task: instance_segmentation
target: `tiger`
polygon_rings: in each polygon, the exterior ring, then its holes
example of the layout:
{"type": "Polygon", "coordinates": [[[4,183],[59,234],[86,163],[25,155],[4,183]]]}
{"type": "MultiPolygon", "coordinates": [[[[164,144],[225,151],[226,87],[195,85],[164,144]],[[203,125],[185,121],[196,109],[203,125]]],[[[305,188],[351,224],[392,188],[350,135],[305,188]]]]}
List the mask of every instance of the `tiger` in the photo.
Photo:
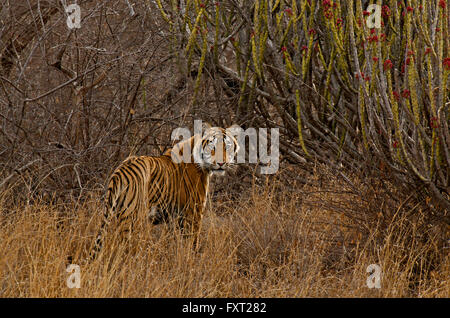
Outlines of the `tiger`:
{"type": "Polygon", "coordinates": [[[142,213],[155,225],[176,219],[178,224],[186,236],[193,236],[193,246],[197,248],[202,218],[206,203],[211,175],[223,176],[233,165],[235,156],[239,150],[239,145],[232,132],[236,131],[237,125],[225,129],[204,123],[202,129],[206,131],[201,135],[195,135],[178,143],[160,156],[133,156],[126,159],[119,165],[109,178],[105,198],[105,208],[101,224],[90,253],[90,260],[96,259],[101,249],[111,221],[115,219],[122,240],[131,233],[135,221],[142,213]]]}

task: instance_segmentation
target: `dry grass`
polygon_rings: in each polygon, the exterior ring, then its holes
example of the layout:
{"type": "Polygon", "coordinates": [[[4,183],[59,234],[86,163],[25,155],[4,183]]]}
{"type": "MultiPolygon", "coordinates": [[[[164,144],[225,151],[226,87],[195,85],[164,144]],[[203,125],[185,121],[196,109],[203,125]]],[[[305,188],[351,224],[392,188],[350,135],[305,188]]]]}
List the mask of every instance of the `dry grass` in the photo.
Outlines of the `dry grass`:
{"type": "Polygon", "coordinates": [[[120,244],[110,236],[98,260],[88,265],[82,260],[100,221],[101,205],[96,197],[76,207],[38,203],[19,206],[11,210],[3,209],[0,218],[0,296],[5,297],[449,297],[449,257],[438,243],[442,234],[430,225],[426,237],[419,225],[423,223],[419,214],[413,223],[409,217],[394,213],[387,224],[380,221],[388,216],[379,216],[379,222],[368,216],[380,211],[370,211],[370,201],[350,193],[336,179],[329,182],[331,188],[339,186],[341,192],[332,192],[313,186],[305,186],[299,191],[292,191],[276,179],[264,185],[254,185],[236,201],[217,196],[204,217],[199,252],[193,252],[190,242],[165,225],[155,226],[139,223],[128,244],[120,244]],[[66,272],[67,255],[74,255],[74,263],[81,265],[81,288],[67,288],[66,281],[70,274],[66,272]],[[365,283],[369,274],[365,270],[371,263],[380,264],[382,271],[381,289],[369,289],[365,283]],[[345,212],[336,212],[338,206],[343,207],[349,203],[360,212],[359,217],[350,218],[345,212]]]}

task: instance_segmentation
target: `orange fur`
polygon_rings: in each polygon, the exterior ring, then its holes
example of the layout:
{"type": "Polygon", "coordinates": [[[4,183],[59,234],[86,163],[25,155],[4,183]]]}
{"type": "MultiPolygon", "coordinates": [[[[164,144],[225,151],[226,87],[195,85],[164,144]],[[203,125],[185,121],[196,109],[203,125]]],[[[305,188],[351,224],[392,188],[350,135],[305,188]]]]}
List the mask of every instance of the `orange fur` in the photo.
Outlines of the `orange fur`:
{"type": "MultiPolygon", "coordinates": [[[[122,238],[124,233],[130,233],[133,228],[133,223],[141,216],[149,216],[151,221],[155,224],[166,222],[170,219],[176,219],[186,234],[194,236],[194,245],[197,245],[203,211],[206,201],[211,173],[215,171],[222,173],[229,164],[228,159],[229,154],[224,142],[217,142],[218,147],[222,147],[222,151],[217,151],[217,146],[211,152],[211,164],[195,163],[193,153],[195,146],[196,138],[192,137],[178,144],[159,157],[143,156],[127,158],[114,172],[109,179],[106,197],[106,207],[102,224],[91,252],[91,259],[96,257],[102,246],[104,236],[111,221],[116,218],[122,238]],[[175,163],[172,158],[179,159],[186,151],[190,152],[190,162],[175,163]],[[216,154],[222,154],[221,158],[216,154]],[[216,163],[221,162],[222,166],[216,163]]],[[[211,136],[223,136],[227,133],[221,128],[212,128],[203,139],[198,138],[202,149],[208,149],[211,136]]],[[[235,138],[227,135],[234,144],[234,154],[239,149],[235,138]]]]}

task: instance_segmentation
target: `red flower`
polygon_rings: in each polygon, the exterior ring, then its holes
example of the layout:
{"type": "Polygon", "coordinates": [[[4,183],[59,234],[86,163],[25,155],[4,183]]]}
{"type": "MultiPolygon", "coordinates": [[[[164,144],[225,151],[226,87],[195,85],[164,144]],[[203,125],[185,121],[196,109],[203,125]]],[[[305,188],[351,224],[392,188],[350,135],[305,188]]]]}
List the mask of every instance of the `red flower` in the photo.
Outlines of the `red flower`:
{"type": "Polygon", "coordinates": [[[286,52],[287,50],[288,49],[284,46],[282,47],[281,48],[281,52],[286,52]]]}
{"type": "Polygon", "coordinates": [[[329,9],[332,5],[331,0],[323,0],[322,3],[323,8],[324,6],[324,10],[325,10],[329,9]]]}
{"type": "Polygon", "coordinates": [[[437,117],[434,117],[430,118],[430,127],[433,128],[438,128],[439,126],[438,118],[437,117]]]}
{"type": "Polygon", "coordinates": [[[310,35],[316,34],[316,31],[314,29],[310,29],[309,32],[310,35]]]}
{"type": "Polygon", "coordinates": [[[403,98],[409,98],[410,94],[410,91],[408,89],[404,89],[401,94],[403,98]]]}
{"type": "Polygon", "coordinates": [[[382,8],[382,16],[384,17],[388,17],[392,14],[391,13],[389,6],[385,5],[383,5],[382,8]]]}
{"type": "Polygon", "coordinates": [[[371,14],[370,13],[369,11],[363,11],[362,14],[363,12],[363,16],[367,16],[371,14]]]}
{"type": "Polygon", "coordinates": [[[343,22],[343,19],[342,18],[338,18],[336,21],[336,26],[338,27],[342,26],[343,22]]]}
{"type": "Polygon", "coordinates": [[[412,12],[414,10],[411,6],[407,6],[406,8],[407,12],[412,12]]]}
{"type": "Polygon", "coordinates": [[[448,57],[443,60],[443,65],[446,70],[450,70],[450,57],[448,57]]]}
{"type": "Polygon", "coordinates": [[[391,60],[387,59],[383,64],[384,70],[389,69],[391,69],[393,66],[393,62],[392,64],[391,60]]]}
{"type": "Polygon", "coordinates": [[[410,65],[411,61],[411,58],[409,57],[405,59],[407,60],[405,61],[406,65],[410,65]]]}
{"type": "Polygon", "coordinates": [[[398,148],[399,146],[399,145],[398,141],[394,140],[393,142],[393,146],[392,144],[393,148],[398,148]]]}
{"type": "Polygon", "coordinates": [[[394,99],[397,101],[399,101],[400,95],[397,91],[393,91],[394,99]]]}
{"type": "Polygon", "coordinates": [[[435,32],[439,32],[441,30],[438,26],[435,30],[437,31],[435,32]]]}
{"type": "Polygon", "coordinates": [[[374,57],[371,59],[375,62],[378,62],[379,58],[378,57],[374,57]]]}
{"type": "Polygon", "coordinates": [[[439,3],[439,5],[444,11],[446,6],[446,1],[444,0],[440,0],[439,3]]]}
{"type": "Polygon", "coordinates": [[[293,12],[291,8],[288,8],[284,10],[286,14],[287,13],[290,17],[293,13],[293,12]]]}
{"type": "Polygon", "coordinates": [[[363,79],[367,81],[370,80],[370,76],[367,76],[363,73],[365,72],[360,72],[359,74],[357,73],[355,74],[355,78],[358,79],[361,77],[361,79],[363,79]]]}
{"type": "Polygon", "coordinates": [[[432,49],[429,47],[427,47],[424,54],[426,55],[432,52],[432,49]]]}
{"type": "Polygon", "coordinates": [[[376,42],[378,42],[378,36],[376,35],[373,36],[368,38],[369,43],[376,42]]]}
{"type": "Polygon", "coordinates": [[[205,8],[205,4],[204,3],[200,3],[199,6],[201,8],[205,8]]]}
{"type": "Polygon", "coordinates": [[[410,49],[407,53],[408,56],[413,56],[414,54],[415,53],[411,50],[410,49]]]}
{"type": "Polygon", "coordinates": [[[380,41],[384,41],[386,38],[386,34],[384,33],[383,32],[380,36],[380,41]]]}
{"type": "Polygon", "coordinates": [[[324,14],[327,19],[331,19],[333,16],[333,12],[331,11],[328,11],[324,12],[324,14]]]}

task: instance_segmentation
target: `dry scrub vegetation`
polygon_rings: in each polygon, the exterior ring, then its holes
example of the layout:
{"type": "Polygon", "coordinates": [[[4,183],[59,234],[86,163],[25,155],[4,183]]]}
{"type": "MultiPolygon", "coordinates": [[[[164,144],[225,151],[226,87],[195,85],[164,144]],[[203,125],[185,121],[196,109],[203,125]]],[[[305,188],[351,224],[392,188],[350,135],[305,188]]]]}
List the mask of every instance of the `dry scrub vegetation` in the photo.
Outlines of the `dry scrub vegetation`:
{"type": "Polygon", "coordinates": [[[449,85],[450,66],[448,33],[450,1],[402,0],[383,1],[382,28],[370,29],[365,24],[367,5],[382,1],[277,0],[239,1],[80,0],[81,28],[69,30],[65,8],[71,1],[5,0],[0,1],[0,297],[347,297],[449,297],[450,178],[449,85]],[[129,155],[159,155],[171,145],[170,134],[177,127],[191,127],[195,118],[222,127],[278,128],[280,135],[280,172],[271,176],[260,175],[254,164],[241,165],[224,179],[214,179],[203,223],[199,252],[193,251],[188,240],[166,225],[152,226],[144,221],[138,224],[128,243],[119,244],[111,233],[98,260],[85,264],[86,251],[97,231],[103,209],[104,184],[115,167],[129,155]],[[66,267],[69,254],[81,268],[81,289],[68,289],[66,267]],[[377,263],[382,269],[381,288],[368,289],[366,268],[377,263]]]}
{"type": "Polygon", "coordinates": [[[199,252],[194,252],[189,241],[165,225],[153,226],[144,222],[139,222],[128,244],[119,244],[110,236],[99,259],[88,265],[82,260],[99,224],[102,206],[96,196],[78,205],[36,203],[17,206],[10,210],[2,210],[0,226],[0,294],[4,297],[417,297],[446,297],[450,296],[448,253],[441,252],[449,247],[441,245],[445,236],[442,226],[431,226],[424,211],[405,202],[397,202],[366,184],[354,179],[358,190],[324,172],[322,167],[308,178],[308,183],[300,187],[294,182],[287,186],[284,180],[291,171],[283,171],[280,175],[252,185],[239,196],[229,197],[230,191],[224,192],[218,189],[224,180],[216,180],[215,193],[210,201],[203,223],[199,252]],[[66,259],[69,254],[75,255],[73,262],[81,264],[81,288],[69,289],[67,285],[66,259]],[[366,269],[369,264],[379,264],[382,270],[381,289],[369,289],[366,284],[367,276],[366,269]]]}

